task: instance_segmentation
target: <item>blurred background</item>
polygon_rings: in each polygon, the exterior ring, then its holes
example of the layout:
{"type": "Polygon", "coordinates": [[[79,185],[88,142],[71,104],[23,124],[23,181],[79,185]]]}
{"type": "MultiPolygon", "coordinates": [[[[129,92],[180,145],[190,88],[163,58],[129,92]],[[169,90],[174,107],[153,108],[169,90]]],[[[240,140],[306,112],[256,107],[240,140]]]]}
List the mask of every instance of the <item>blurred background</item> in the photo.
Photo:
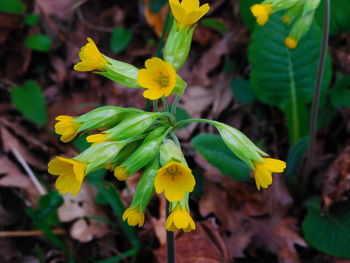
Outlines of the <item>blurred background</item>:
{"type": "MultiPolygon", "coordinates": [[[[332,0],[330,47],[322,95],[314,164],[307,190],[301,190],[301,179],[304,175],[304,155],[307,147],[310,107],[321,40],[323,1],[317,11],[313,26],[295,51],[290,51],[282,43],[289,30],[279,19],[281,14],[274,15],[265,27],[258,27],[248,8],[258,0],[211,0],[209,12],[196,28],[189,58],[179,72],[188,85],[177,112],[177,119],[196,118],[207,118],[221,121],[241,130],[253,141],[272,156],[288,162],[287,172],[274,176],[274,183],[268,190],[258,191],[249,173],[249,169],[237,160],[226,147],[214,129],[204,124],[191,124],[177,132],[197,183],[190,200],[191,213],[197,225],[197,230],[187,234],[177,233],[177,262],[211,262],[324,262],[345,263],[350,256],[350,208],[348,200],[350,185],[349,107],[350,103],[350,2],[346,0],[332,0]],[[289,104],[291,91],[295,91],[298,100],[293,105],[289,104]]],[[[129,228],[120,218],[124,210],[130,204],[140,174],[136,174],[125,183],[115,180],[112,173],[102,170],[91,175],[77,196],[60,196],[54,189],[54,178],[47,173],[47,162],[56,155],[71,157],[87,147],[84,135],[68,144],[61,143],[54,131],[55,116],[60,115],[77,116],[102,105],[111,105],[151,110],[142,95],[143,90],[127,88],[91,72],[76,72],[72,66],[79,61],[79,50],[86,42],[86,37],[91,37],[103,54],[141,68],[147,58],[160,55],[168,29],[164,26],[169,8],[166,0],[59,0],[0,0],[0,263],[117,262],[165,262],[165,201],[162,196],[156,196],[151,201],[143,228],[129,228]]]]}

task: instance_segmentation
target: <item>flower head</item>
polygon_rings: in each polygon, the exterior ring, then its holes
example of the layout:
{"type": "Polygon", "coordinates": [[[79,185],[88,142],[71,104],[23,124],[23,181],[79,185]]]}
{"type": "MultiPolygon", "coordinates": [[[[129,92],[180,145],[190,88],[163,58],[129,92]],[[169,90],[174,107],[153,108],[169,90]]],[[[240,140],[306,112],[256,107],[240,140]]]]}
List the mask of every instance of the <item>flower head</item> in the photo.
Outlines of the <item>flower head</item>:
{"type": "Polygon", "coordinates": [[[74,65],[74,70],[79,71],[85,71],[100,70],[102,71],[104,67],[107,63],[107,61],[100,52],[94,42],[91,38],[87,38],[88,42],[86,45],[81,48],[79,55],[81,62],[78,63],[74,65]]]}
{"type": "Polygon", "coordinates": [[[255,168],[255,170],[254,175],[257,188],[260,190],[260,187],[265,188],[272,184],[272,173],[279,173],[283,172],[286,167],[286,163],[283,161],[277,159],[267,158],[263,158],[265,162],[254,162],[255,168]]]}
{"type": "Polygon", "coordinates": [[[126,172],[124,167],[123,167],[119,166],[121,167],[116,167],[114,170],[114,175],[117,179],[121,181],[125,181],[129,176],[129,173],[126,172]]]}
{"type": "Polygon", "coordinates": [[[96,144],[105,142],[106,140],[106,136],[107,138],[108,134],[98,133],[100,134],[96,134],[90,135],[86,137],[86,141],[89,143],[92,143],[92,145],[96,145],[96,144]]]}
{"type": "Polygon", "coordinates": [[[256,4],[252,6],[251,5],[251,10],[252,14],[256,17],[257,21],[258,24],[261,25],[261,26],[266,24],[269,18],[269,16],[272,12],[273,10],[271,4],[267,4],[256,4]]]}
{"type": "Polygon", "coordinates": [[[155,189],[158,194],[164,192],[167,199],[171,202],[179,201],[183,199],[186,192],[192,192],[194,188],[195,184],[195,180],[190,169],[184,165],[178,162],[170,161],[164,166],[158,170],[155,180],[155,189]]]}
{"type": "Polygon", "coordinates": [[[85,175],[86,168],[86,164],[73,159],[69,159],[61,157],[56,157],[56,159],[51,160],[48,165],[48,171],[50,174],[59,176],[55,184],[56,187],[63,195],[71,191],[73,196],[77,194],[80,190],[83,179],[85,175]]]}
{"type": "Polygon", "coordinates": [[[173,90],[175,86],[176,82],[176,71],[170,63],[166,62],[159,58],[152,58],[145,61],[145,68],[139,71],[137,80],[140,86],[147,89],[143,94],[144,97],[153,100],[158,99],[163,96],[169,96],[173,90]]]}
{"type": "Polygon", "coordinates": [[[298,43],[298,42],[295,38],[291,37],[287,37],[286,39],[285,37],[285,44],[288,48],[293,49],[295,49],[297,47],[298,43]]]}
{"type": "Polygon", "coordinates": [[[177,22],[179,27],[186,26],[190,26],[193,24],[197,23],[199,19],[205,15],[209,10],[210,8],[209,4],[205,4],[201,6],[199,0],[182,0],[181,3],[177,0],[169,0],[169,1],[173,16],[174,16],[177,22]]]}
{"type": "Polygon", "coordinates": [[[66,143],[74,139],[77,135],[80,124],[74,121],[75,119],[74,117],[63,115],[61,115],[56,117],[57,122],[58,121],[55,125],[55,132],[60,135],[62,135],[60,138],[61,141],[66,143]]]}
{"type": "Polygon", "coordinates": [[[168,231],[176,231],[177,229],[181,229],[185,232],[189,232],[193,230],[195,230],[196,226],[187,209],[182,207],[180,204],[177,204],[168,217],[166,221],[166,222],[165,226],[168,231]]]}
{"type": "Polygon", "coordinates": [[[139,206],[135,206],[135,207],[126,209],[122,216],[122,219],[127,222],[130,226],[134,226],[139,225],[137,226],[142,227],[144,223],[144,219],[145,217],[143,211],[142,213],[139,206]]]}

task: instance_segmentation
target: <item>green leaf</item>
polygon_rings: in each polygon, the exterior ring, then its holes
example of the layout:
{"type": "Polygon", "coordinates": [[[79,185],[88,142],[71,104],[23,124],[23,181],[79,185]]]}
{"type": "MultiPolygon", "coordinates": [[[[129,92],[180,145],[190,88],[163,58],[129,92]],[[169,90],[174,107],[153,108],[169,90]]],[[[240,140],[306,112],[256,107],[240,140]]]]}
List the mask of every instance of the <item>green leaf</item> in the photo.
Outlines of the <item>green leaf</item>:
{"type": "MultiPolygon", "coordinates": [[[[292,145],[308,133],[308,122],[309,110],[308,105],[312,100],[316,74],[319,59],[321,40],[321,33],[318,25],[314,23],[307,34],[301,40],[298,47],[294,50],[288,49],[284,44],[284,38],[290,33],[290,28],[282,23],[280,14],[275,14],[270,17],[268,22],[265,26],[261,26],[255,28],[249,48],[249,58],[252,68],[250,76],[251,85],[258,99],[267,104],[278,106],[286,115],[290,141],[292,145]]],[[[327,87],[330,81],[331,73],[331,66],[330,59],[327,59],[323,84],[323,90],[327,87]]],[[[321,96],[325,95],[323,91],[321,96]]]]}
{"type": "Polygon", "coordinates": [[[122,27],[115,27],[115,28],[112,33],[112,35],[110,41],[110,47],[112,52],[117,53],[122,51],[127,47],[130,42],[132,38],[133,33],[131,30],[125,29],[122,27]]]}
{"type": "Polygon", "coordinates": [[[323,252],[337,257],[350,259],[350,251],[349,247],[350,241],[350,202],[344,202],[333,205],[328,214],[321,213],[320,200],[315,199],[307,203],[308,213],[302,224],[304,235],[306,240],[310,245],[323,252]]]}
{"type": "Polygon", "coordinates": [[[17,14],[23,14],[25,11],[25,5],[19,0],[0,0],[0,12],[3,12],[17,14]]]}
{"type": "Polygon", "coordinates": [[[218,19],[212,18],[204,18],[206,19],[202,19],[200,23],[205,26],[212,28],[222,33],[228,32],[229,28],[229,26],[222,21],[218,19]]]}
{"type": "MultiPolygon", "coordinates": [[[[350,22],[349,18],[350,8],[349,1],[347,0],[334,0],[330,1],[331,6],[330,25],[330,34],[333,35],[339,34],[346,31],[350,33],[350,22]]],[[[322,0],[319,7],[316,11],[316,16],[315,14],[316,19],[319,23],[321,26],[323,23],[323,15],[325,3],[324,0],[322,0]]]]}
{"type": "Polygon", "coordinates": [[[237,79],[233,79],[231,83],[231,89],[235,97],[240,101],[246,104],[253,104],[256,98],[254,93],[249,82],[249,81],[246,80],[241,78],[235,78],[237,79]]]}
{"type": "Polygon", "coordinates": [[[152,12],[157,13],[159,13],[164,5],[167,3],[167,0],[151,0],[150,6],[152,11],[152,12]]]}
{"type": "Polygon", "coordinates": [[[253,31],[255,27],[256,23],[256,19],[255,18],[252,14],[250,10],[250,7],[253,5],[261,2],[261,0],[239,0],[239,7],[240,15],[244,23],[249,29],[251,31],[253,31]]]}
{"type": "Polygon", "coordinates": [[[29,26],[33,26],[37,24],[39,22],[40,18],[41,17],[35,14],[31,13],[29,14],[28,14],[25,16],[24,23],[29,26]]]}
{"type": "Polygon", "coordinates": [[[191,142],[196,151],[200,153],[209,163],[216,167],[224,174],[229,176],[233,179],[240,180],[250,180],[249,173],[250,169],[247,165],[231,152],[229,148],[225,144],[220,136],[216,135],[208,134],[203,134],[195,137],[191,142]]]}
{"type": "Polygon", "coordinates": [[[47,122],[47,109],[45,103],[45,97],[43,92],[41,88],[35,81],[28,80],[24,82],[23,87],[15,87],[11,89],[11,98],[12,102],[18,111],[22,113],[26,118],[35,123],[39,125],[45,125],[47,122]]]}
{"type": "MultiPolygon", "coordinates": [[[[178,106],[176,109],[176,122],[177,122],[188,119],[190,118],[190,114],[183,108],[178,106]]],[[[189,124],[182,126],[185,127],[189,124]]]]}
{"type": "Polygon", "coordinates": [[[350,107],[350,76],[345,76],[341,74],[337,74],[337,80],[335,85],[335,89],[332,90],[330,94],[331,104],[336,108],[346,107],[350,107]]]}
{"type": "Polygon", "coordinates": [[[52,46],[52,41],[50,37],[46,35],[42,34],[36,34],[28,37],[25,41],[25,45],[26,47],[36,51],[43,52],[48,52],[51,50],[52,46]]]}

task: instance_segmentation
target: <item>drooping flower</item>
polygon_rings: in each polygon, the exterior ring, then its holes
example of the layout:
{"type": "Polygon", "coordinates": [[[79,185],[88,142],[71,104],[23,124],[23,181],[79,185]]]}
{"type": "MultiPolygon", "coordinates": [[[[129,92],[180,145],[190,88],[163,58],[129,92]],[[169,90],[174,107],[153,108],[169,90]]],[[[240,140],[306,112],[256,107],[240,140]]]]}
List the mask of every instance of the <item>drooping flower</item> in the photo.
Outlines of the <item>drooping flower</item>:
{"type": "Polygon", "coordinates": [[[171,6],[172,13],[175,18],[177,22],[179,27],[187,27],[192,25],[198,22],[198,20],[202,17],[208,12],[210,8],[209,4],[205,4],[201,6],[199,0],[182,0],[180,4],[180,0],[169,0],[170,8],[171,6]]]}
{"type": "Polygon", "coordinates": [[[61,135],[60,140],[65,143],[70,141],[74,139],[76,136],[81,125],[77,122],[74,121],[76,118],[69,116],[63,115],[61,115],[56,117],[57,122],[58,121],[55,125],[55,132],[60,135],[61,135]]]}
{"type": "Polygon", "coordinates": [[[295,38],[291,37],[286,37],[285,40],[285,44],[288,48],[292,49],[295,49],[297,47],[298,43],[298,42],[295,38]]]}
{"type": "Polygon", "coordinates": [[[269,17],[273,10],[272,7],[272,5],[267,3],[263,3],[265,4],[256,4],[252,6],[251,5],[251,10],[252,14],[256,17],[257,21],[258,24],[261,25],[261,26],[266,24],[269,18],[269,17]]]}
{"type": "Polygon", "coordinates": [[[145,216],[144,213],[142,213],[139,206],[136,206],[132,208],[127,208],[123,214],[122,219],[127,222],[130,226],[134,226],[139,225],[137,226],[142,227],[144,223],[145,216]]]}
{"type": "Polygon", "coordinates": [[[152,58],[145,61],[145,68],[139,71],[137,80],[140,86],[147,89],[143,94],[144,97],[153,100],[158,99],[163,96],[169,96],[173,90],[175,86],[176,82],[176,72],[172,65],[168,62],[166,62],[159,58],[152,58]]]}
{"type": "Polygon", "coordinates": [[[158,194],[164,192],[166,198],[171,202],[179,201],[183,199],[186,193],[193,191],[195,184],[195,180],[190,169],[184,165],[178,162],[171,161],[157,171],[157,175],[155,179],[155,189],[158,194]]]}
{"type": "Polygon", "coordinates": [[[55,184],[56,187],[63,195],[71,191],[73,196],[77,194],[81,187],[82,182],[84,178],[86,169],[86,164],[73,159],[71,159],[60,157],[56,157],[56,159],[51,160],[48,165],[48,172],[53,175],[59,176],[55,184]]]}
{"type": "Polygon", "coordinates": [[[114,176],[120,181],[124,181],[129,177],[129,173],[126,172],[124,167],[116,167],[114,170],[114,176]]]}
{"type": "Polygon", "coordinates": [[[107,63],[107,61],[100,52],[97,47],[93,40],[91,38],[87,38],[88,42],[86,45],[81,48],[79,55],[79,57],[81,61],[74,65],[74,70],[79,71],[87,71],[98,70],[102,71],[107,63]]]}
{"type": "Polygon", "coordinates": [[[195,230],[196,227],[194,222],[192,218],[189,213],[188,209],[183,207],[178,203],[167,218],[165,226],[168,231],[175,231],[179,229],[181,229],[185,232],[189,232],[193,230],[195,230]]]}
{"type": "Polygon", "coordinates": [[[100,134],[96,134],[90,135],[86,137],[86,141],[89,143],[92,143],[92,145],[96,145],[96,144],[105,142],[106,140],[106,136],[107,138],[108,134],[98,133],[100,134]]]}
{"type": "Polygon", "coordinates": [[[265,188],[272,184],[272,173],[279,173],[283,172],[286,167],[286,162],[277,159],[269,158],[263,158],[264,162],[254,162],[255,169],[254,174],[254,176],[257,188],[260,190],[260,187],[265,188]]]}

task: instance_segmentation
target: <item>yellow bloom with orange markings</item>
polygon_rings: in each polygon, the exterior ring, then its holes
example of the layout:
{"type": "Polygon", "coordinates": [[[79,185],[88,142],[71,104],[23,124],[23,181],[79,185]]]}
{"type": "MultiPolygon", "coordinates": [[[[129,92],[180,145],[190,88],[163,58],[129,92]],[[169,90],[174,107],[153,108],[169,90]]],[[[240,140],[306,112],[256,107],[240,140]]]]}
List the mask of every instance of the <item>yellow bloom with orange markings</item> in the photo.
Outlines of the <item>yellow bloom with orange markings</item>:
{"type": "Polygon", "coordinates": [[[126,209],[122,216],[122,219],[127,222],[130,226],[134,226],[139,225],[137,226],[142,227],[144,223],[145,217],[144,213],[142,213],[139,206],[135,206],[135,207],[126,209]]]}
{"type": "Polygon", "coordinates": [[[61,141],[66,143],[74,139],[76,136],[81,125],[73,120],[77,119],[76,118],[69,116],[64,115],[60,115],[56,117],[57,122],[58,121],[55,125],[55,132],[60,135],[61,135],[60,139],[61,141]]]}
{"type": "Polygon", "coordinates": [[[264,4],[256,4],[250,7],[252,8],[250,9],[252,13],[256,18],[257,19],[257,23],[262,26],[266,24],[269,18],[269,17],[273,10],[271,4],[266,3],[264,4]]]}
{"type": "Polygon", "coordinates": [[[137,80],[140,86],[147,89],[143,94],[144,97],[149,99],[154,100],[158,99],[163,96],[169,96],[172,92],[175,86],[176,82],[176,72],[172,65],[168,62],[166,62],[157,57],[146,60],[144,69],[139,70],[137,80]]]}
{"type": "Polygon", "coordinates": [[[60,193],[65,194],[71,191],[73,196],[77,194],[81,187],[82,182],[84,178],[86,169],[86,164],[73,159],[71,159],[60,157],[55,157],[56,159],[51,160],[48,164],[48,171],[50,174],[58,176],[55,185],[57,189],[60,193]]]}
{"type": "Polygon", "coordinates": [[[181,229],[185,232],[189,232],[193,230],[195,230],[196,227],[194,221],[190,215],[188,209],[184,208],[178,203],[172,211],[168,217],[166,221],[165,228],[169,231],[175,231],[179,229],[181,229]]]}
{"type": "Polygon", "coordinates": [[[86,137],[86,141],[89,143],[92,143],[92,145],[96,145],[96,144],[105,142],[107,141],[106,138],[108,135],[109,134],[98,133],[100,134],[96,134],[90,135],[86,137]]]}
{"type": "Polygon", "coordinates": [[[169,0],[169,2],[172,13],[176,20],[179,27],[187,27],[192,25],[198,22],[198,20],[204,16],[209,10],[210,8],[209,4],[205,4],[200,6],[200,4],[199,0],[182,0],[180,4],[180,0],[169,0]]]}
{"type": "Polygon", "coordinates": [[[155,191],[159,194],[164,192],[166,198],[171,202],[179,201],[183,199],[186,193],[193,191],[195,184],[195,180],[191,170],[186,166],[178,162],[170,161],[164,166],[158,170],[156,176],[154,185],[155,187],[155,191]]]}
{"type": "Polygon", "coordinates": [[[255,169],[254,174],[254,176],[257,188],[260,190],[260,187],[265,188],[272,184],[272,173],[282,173],[286,167],[286,162],[277,159],[269,158],[265,158],[267,157],[263,158],[264,162],[254,162],[255,169]]]}
{"type": "Polygon", "coordinates": [[[287,37],[286,39],[285,37],[285,44],[288,48],[293,49],[294,49],[298,46],[298,42],[295,38],[291,37],[287,37]]]}
{"type": "Polygon", "coordinates": [[[103,71],[104,68],[107,63],[107,61],[100,52],[97,47],[93,40],[91,38],[87,38],[88,42],[86,45],[82,47],[79,54],[80,62],[74,65],[74,70],[79,71],[87,71],[98,70],[103,71]]]}

